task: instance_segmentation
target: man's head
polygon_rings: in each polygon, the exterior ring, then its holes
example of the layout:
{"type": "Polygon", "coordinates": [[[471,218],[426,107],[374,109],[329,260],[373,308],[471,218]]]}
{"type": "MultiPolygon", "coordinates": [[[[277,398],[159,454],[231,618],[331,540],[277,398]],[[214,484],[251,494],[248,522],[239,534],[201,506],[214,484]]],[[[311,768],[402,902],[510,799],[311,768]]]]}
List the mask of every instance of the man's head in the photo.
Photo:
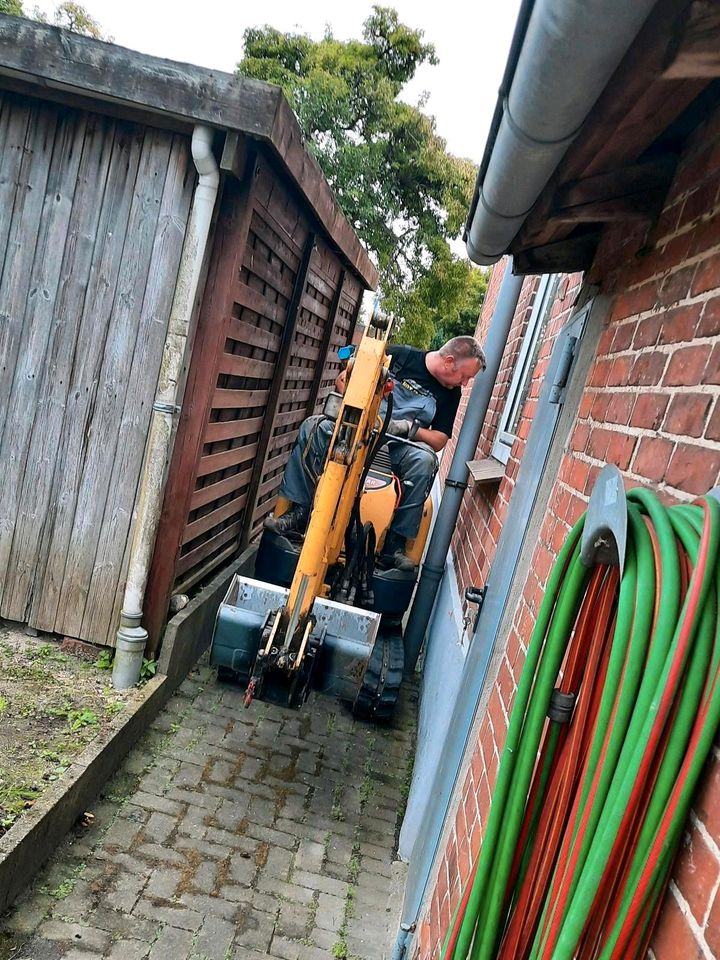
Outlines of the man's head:
{"type": "Polygon", "coordinates": [[[442,385],[448,388],[464,386],[475,376],[484,369],[486,365],[484,353],[478,341],[470,336],[458,336],[445,343],[439,350],[428,354],[428,370],[442,385]]]}

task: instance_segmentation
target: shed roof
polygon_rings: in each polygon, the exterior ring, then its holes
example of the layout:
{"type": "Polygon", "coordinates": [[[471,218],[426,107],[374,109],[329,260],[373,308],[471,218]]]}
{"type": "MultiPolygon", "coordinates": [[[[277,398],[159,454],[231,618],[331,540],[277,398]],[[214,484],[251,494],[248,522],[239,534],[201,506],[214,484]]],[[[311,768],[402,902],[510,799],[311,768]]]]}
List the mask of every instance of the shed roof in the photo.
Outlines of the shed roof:
{"type": "Polygon", "coordinates": [[[97,110],[99,100],[108,112],[120,112],[126,116],[187,132],[198,122],[223,130],[236,131],[268,144],[347,262],[371,289],[377,285],[377,271],[341,208],[317,162],[308,149],[296,118],[280,87],[232,74],[148,55],[31,20],[0,14],[0,85],[97,110]]]}

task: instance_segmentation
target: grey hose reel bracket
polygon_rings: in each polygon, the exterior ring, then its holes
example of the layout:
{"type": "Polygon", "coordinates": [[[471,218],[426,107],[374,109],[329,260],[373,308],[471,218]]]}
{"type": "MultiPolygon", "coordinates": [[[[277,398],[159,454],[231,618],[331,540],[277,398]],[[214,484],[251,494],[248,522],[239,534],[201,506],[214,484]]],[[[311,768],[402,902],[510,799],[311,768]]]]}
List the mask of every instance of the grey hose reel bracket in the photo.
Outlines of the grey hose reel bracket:
{"type": "Polygon", "coordinates": [[[608,564],[619,567],[621,578],[623,572],[627,539],[628,513],[622,475],[616,466],[608,464],[600,472],[593,488],[588,506],[582,538],[580,558],[585,566],[590,567],[598,563],[608,564]]]}

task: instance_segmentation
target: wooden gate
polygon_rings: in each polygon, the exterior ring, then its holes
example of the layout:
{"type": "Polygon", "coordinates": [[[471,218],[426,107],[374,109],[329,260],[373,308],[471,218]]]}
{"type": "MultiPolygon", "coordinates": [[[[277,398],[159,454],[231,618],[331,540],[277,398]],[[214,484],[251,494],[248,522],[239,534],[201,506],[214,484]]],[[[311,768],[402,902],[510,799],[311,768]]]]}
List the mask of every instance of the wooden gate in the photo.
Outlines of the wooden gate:
{"type": "Polygon", "coordinates": [[[124,581],[128,539],[156,382],[195,179],[187,137],[5,93],[0,100],[0,556],[0,615],[46,630],[113,644],[124,581]]]}
{"type": "Polygon", "coordinates": [[[259,531],[264,517],[271,508],[283,469],[302,420],[324,400],[340,367],[333,349],[350,338],[364,290],[361,280],[340,265],[339,257],[316,231],[295,192],[264,154],[252,153],[242,180],[226,179],[214,247],[167,487],[152,569],[146,593],[145,622],[153,645],[158,642],[171,593],[187,591],[219,568],[259,531]]]}

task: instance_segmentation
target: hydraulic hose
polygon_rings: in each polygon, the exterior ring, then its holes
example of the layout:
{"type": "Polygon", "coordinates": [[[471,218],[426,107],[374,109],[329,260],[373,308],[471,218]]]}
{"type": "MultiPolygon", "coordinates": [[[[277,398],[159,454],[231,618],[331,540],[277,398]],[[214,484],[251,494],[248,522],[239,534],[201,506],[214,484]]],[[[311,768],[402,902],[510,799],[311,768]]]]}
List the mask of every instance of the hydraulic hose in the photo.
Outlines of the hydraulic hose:
{"type": "Polygon", "coordinates": [[[441,960],[628,960],[645,956],[682,837],[694,792],[720,725],[720,564],[720,503],[706,496],[692,505],[663,506],[652,492],[640,488],[627,493],[628,535],[623,576],[608,566],[585,567],[579,558],[584,516],[570,532],[551,573],[532,636],[514,702],[481,849],[463,891],[443,947],[441,960]],[[550,708],[560,694],[576,706],[569,722],[550,708]]]}

